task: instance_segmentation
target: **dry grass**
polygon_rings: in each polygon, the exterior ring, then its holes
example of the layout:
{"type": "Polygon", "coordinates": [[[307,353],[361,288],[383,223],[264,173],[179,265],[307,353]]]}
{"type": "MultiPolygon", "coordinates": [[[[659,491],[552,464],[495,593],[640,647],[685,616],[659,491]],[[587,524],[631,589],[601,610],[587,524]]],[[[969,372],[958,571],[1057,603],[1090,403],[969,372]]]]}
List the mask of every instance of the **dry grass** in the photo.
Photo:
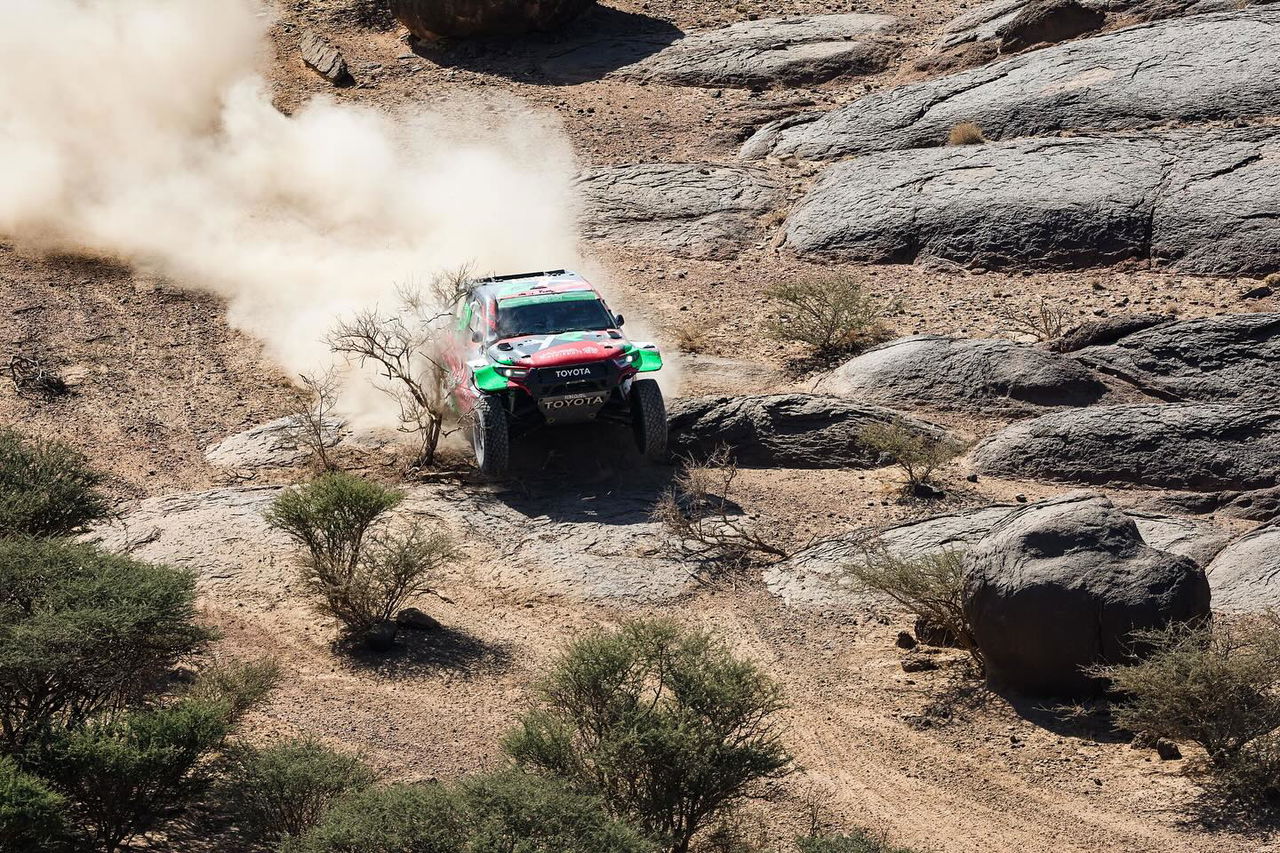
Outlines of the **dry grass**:
{"type": "Polygon", "coordinates": [[[701,353],[706,350],[708,343],[705,327],[692,324],[687,324],[674,329],[674,335],[677,346],[682,352],[693,354],[701,353]]]}
{"type": "Polygon", "coordinates": [[[948,135],[947,144],[951,146],[984,144],[987,140],[981,128],[973,122],[963,122],[952,127],[948,135]]]}

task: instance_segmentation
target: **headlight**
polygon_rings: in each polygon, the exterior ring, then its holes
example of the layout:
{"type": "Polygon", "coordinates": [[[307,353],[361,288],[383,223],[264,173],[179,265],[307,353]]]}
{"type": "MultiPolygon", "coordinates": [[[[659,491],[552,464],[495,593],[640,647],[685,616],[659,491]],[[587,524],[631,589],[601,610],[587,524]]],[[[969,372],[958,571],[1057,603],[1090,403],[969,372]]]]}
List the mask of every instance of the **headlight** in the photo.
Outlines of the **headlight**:
{"type": "Polygon", "coordinates": [[[620,367],[625,367],[636,363],[639,359],[639,352],[632,352],[615,359],[614,360],[615,364],[620,367]]]}
{"type": "Polygon", "coordinates": [[[494,368],[495,372],[504,377],[510,379],[518,379],[526,377],[530,373],[528,369],[509,367],[504,367],[500,366],[494,368]]]}

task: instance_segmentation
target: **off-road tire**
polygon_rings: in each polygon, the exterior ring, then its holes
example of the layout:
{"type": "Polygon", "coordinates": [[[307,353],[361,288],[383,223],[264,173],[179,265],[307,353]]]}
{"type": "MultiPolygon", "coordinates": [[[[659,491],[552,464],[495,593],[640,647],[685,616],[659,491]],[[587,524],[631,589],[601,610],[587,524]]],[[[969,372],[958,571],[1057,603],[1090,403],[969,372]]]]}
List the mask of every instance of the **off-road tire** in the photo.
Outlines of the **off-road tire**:
{"type": "Polygon", "coordinates": [[[630,397],[633,430],[638,450],[649,461],[660,461],[666,457],[668,442],[668,423],[664,400],[660,389],[656,381],[651,379],[639,379],[632,382],[630,397]]]}
{"type": "Polygon", "coordinates": [[[482,393],[476,401],[472,414],[471,434],[477,467],[481,473],[490,476],[502,476],[508,469],[510,453],[510,438],[507,414],[499,398],[482,393]]]}

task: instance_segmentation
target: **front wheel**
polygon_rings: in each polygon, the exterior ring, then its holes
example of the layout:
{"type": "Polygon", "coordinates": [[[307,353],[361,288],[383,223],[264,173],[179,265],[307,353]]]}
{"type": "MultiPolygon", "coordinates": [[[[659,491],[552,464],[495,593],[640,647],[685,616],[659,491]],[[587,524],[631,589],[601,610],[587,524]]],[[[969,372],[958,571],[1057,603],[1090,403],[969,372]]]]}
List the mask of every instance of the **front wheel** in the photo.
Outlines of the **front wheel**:
{"type": "Polygon", "coordinates": [[[481,473],[491,476],[501,476],[507,472],[510,452],[510,439],[507,415],[500,399],[483,393],[476,401],[472,414],[471,436],[477,466],[481,473]]]}
{"type": "Polygon", "coordinates": [[[641,454],[651,461],[661,461],[666,455],[668,439],[668,422],[662,393],[656,381],[651,379],[633,380],[630,396],[633,429],[637,446],[641,454]]]}

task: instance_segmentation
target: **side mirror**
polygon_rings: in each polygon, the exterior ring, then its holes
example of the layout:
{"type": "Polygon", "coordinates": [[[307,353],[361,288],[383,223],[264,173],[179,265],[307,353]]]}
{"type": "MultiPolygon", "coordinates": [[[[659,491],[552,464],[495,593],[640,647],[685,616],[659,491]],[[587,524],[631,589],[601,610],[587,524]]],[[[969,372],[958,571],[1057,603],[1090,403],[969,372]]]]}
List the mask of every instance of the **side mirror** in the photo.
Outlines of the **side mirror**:
{"type": "Polygon", "coordinates": [[[617,314],[614,318],[617,327],[622,327],[624,324],[624,318],[622,314],[617,314]]]}

